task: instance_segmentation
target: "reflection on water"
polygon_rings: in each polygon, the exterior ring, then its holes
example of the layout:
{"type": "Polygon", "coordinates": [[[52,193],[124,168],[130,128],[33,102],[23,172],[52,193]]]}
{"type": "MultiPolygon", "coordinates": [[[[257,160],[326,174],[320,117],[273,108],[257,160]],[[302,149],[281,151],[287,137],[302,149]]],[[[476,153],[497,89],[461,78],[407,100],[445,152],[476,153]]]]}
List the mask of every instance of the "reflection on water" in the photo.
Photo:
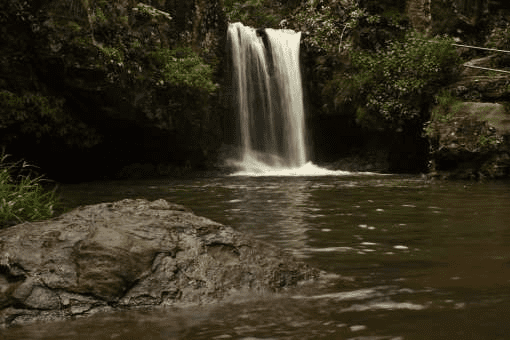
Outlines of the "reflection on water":
{"type": "Polygon", "coordinates": [[[150,199],[163,198],[189,206],[196,212],[259,238],[277,243],[310,264],[335,275],[320,286],[304,286],[283,295],[231,301],[225,305],[182,310],[141,311],[109,314],[51,325],[36,325],[8,330],[2,335],[9,339],[320,339],[507,339],[510,330],[510,239],[510,183],[428,182],[420,178],[392,176],[364,176],[334,177],[216,177],[195,179],[100,183],[63,187],[63,194],[70,206],[126,198],[144,197],[150,199]]]}
{"type": "MultiPolygon", "coordinates": [[[[235,208],[227,210],[233,215],[244,215],[244,228],[263,225],[277,233],[282,237],[281,241],[287,244],[291,250],[296,250],[303,249],[306,245],[307,237],[306,233],[310,226],[306,219],[310,211],[313,211],[315,205],[311,199],[311,194],[307,189],[307,185],[304,181],[292,181],[282,182],[277,185],[273,185],[249,187],[245,187],[241,190],[237,190],[237,198],[228,202],[234,204],[235,208]]],[[[268,235],[260,234],[260,236],[268,237],[268,235]]]]}

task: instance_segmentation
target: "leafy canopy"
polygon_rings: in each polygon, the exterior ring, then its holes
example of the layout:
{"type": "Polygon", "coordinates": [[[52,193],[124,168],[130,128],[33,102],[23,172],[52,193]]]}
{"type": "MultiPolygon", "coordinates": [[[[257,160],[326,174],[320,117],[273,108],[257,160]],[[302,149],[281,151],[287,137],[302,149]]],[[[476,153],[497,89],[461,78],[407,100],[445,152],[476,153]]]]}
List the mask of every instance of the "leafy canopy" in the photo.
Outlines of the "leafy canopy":
{"type": "Polygon", "coordinates": [[[357,118],[363,123],[370,125],[377,125],[384,128],[401,129],[410,122],[423,120],[426,107],[433,97],[439,87],[449,83],[454,76],[460,61],[451,39],[444,37],[431,41],[417,33],[413,32],[406,35],[402,41],[393,41],[384,49],[376,52],[368,51],[360,51],[351,53],[351,62],[356,71],[347,81],[356,92],[354,96],[358,103],[357,118]]]}
{"type": "Polygon", "coordinates": [[[72,118],[64,109],[64,100],[60,98],[49,97],[36,93],[31,93],[17,94],[4,90],[0,90],[0,144],[8,145],[15,140],[19,140],[27,137],[39,143],[42,139],[50,139],[65,143],[70,146],[75,146],[88,148],[98,144],[100,140],[96,132],[83,123],[72,118]]]}
{"type": "Polygon", "coordinates": [[[159,66],[164,80],[176,86],[181,86],[203,90],[209,92],[213,92],[217,89],[218,85],[213,82],[213,71],[210,65],[206,64],[200,56],[195,53],[189,48],[179,48],[175,49],[159,49],[151,53],[151,55],[159,66]]]}

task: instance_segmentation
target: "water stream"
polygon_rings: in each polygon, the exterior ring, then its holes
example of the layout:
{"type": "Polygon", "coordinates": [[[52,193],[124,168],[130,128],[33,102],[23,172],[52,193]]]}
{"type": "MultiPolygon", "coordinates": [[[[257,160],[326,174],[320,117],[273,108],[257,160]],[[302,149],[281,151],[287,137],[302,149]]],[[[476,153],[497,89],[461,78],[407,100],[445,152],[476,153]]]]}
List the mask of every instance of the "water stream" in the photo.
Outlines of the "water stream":
{"type": "Polygon", "coordinates": [[[88,183],[61,187],[61,193],[67,205],[72,206],[129,198],[166,199],[189,206],[197,213],[231,226],[254,237],[278,244],[302,260],[331,274],[327,284],[300,287],[285,294],[237,298],[219,306],[207,306],[181,310],[169,308],[155,311],[136,311],[101,315],[58,323],[39,324],[1,331],[4,339],[320,339],[507,339],[510,329],[510,182],[469,183],[465,182],[429,182],[419,177],[352,175],[340,176],[249,177],[235,176],[88,183]]]}
{"type": "Polygon", "coordinates": [[[238,164],[243,170],[257,173],[272,168],[298,168],[306,164],[306,154],[303,98],[299,55],[301,34],[290,30],[277,30],[271,29],[257,30],[239,23],[229,25],[227,40],[231,51],[233,86],[235,93],[236,110],[239,117],[239,131],[242,149],[242,155],[238,164]]]}

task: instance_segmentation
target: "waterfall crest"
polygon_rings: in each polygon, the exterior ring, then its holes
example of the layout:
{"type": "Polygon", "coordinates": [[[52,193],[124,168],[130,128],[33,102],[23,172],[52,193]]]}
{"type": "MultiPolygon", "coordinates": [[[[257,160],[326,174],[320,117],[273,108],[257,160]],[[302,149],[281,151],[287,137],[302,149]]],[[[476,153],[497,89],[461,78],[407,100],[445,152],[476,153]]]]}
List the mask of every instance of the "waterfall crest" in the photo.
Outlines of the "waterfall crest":
{"type": "Polygon", "coordinates": [[[235,103],[239,119],[239,128],[242,151],[241,159],[238,164],[244,171],[263,172],[273,169],[295,169],[306,165],[306,156],[303,95],[299,57],[301,34],[290,30],[277,30],[271,29],[257,30],[239,23],[229,24],[228,35],[228,43],[231,49],[232,71],[232,86],[234,90],[235,103]]]}

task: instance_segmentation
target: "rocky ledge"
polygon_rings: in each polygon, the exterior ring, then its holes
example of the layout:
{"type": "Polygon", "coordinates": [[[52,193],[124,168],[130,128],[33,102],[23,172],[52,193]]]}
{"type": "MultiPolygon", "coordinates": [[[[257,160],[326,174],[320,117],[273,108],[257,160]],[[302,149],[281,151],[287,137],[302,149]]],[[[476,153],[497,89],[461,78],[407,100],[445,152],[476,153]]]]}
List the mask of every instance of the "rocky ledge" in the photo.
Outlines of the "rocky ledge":
{"type": "Polygon", "coordinates": [[[434,117],[427,127],[431,148],[431,176],[444,179],[501,179],[510,177],[510,115],[504,105],[496,103],[460,102],[451,106],[445,116],[434,117]]]}
{"type": "Polygon", "coordinates": [[[185,207],[162,200],[151,201],[126,199],[121,201],[81,207],[52,220],[20,224],[0,231],[0,328],[42,320],[58,320],[87,315],[97,312],[142,306],[154,306],[200,304],[216,302],[244,291],[252,292],[279,291],[287,287],[295,286],[298,282],[318,278],[319,271],[297,261],[277,247],[256,240],[206,218],[197,216],[185,207]]]}

